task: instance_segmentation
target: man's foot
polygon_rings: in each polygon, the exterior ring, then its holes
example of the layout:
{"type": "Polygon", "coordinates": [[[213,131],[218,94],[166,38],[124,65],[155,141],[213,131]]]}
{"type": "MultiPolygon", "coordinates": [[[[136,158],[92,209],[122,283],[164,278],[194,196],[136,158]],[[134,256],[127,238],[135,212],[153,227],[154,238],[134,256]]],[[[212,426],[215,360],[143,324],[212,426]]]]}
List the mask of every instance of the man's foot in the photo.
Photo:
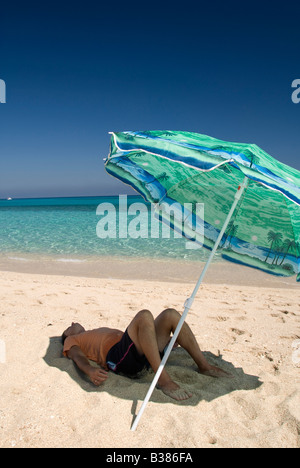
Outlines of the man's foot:
{"type": "Polygon", "coordinates": [[[217,367],[213,366],[209,366],[208,368],[202,369],[198,369],[198,372],[206,376],[212,377],[215,378],[233,378],[235,377],[231,374],[217,367]]]}
{"type": "Polygon", "coordinates": [[[179,387],[175,382],[171,381],[169,383],[162,385],[158,385],[157,387],[163,391],[166,395],[177,401],[183,401],[188,399],[192,397],[194,395],[193,394],[179,387]]]}

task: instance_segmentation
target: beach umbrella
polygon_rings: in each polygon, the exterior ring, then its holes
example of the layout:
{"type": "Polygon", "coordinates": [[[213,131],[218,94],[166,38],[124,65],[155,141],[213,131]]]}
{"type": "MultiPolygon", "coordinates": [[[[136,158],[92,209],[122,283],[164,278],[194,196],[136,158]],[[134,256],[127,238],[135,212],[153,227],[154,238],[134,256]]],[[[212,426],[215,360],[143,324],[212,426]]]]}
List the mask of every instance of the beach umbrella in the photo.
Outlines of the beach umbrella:
{"type": "Polygon", "coordinates": [[[105,164],[108,173],[131,186],[148,201],[155,204],[159,219],[164,222],[168,222],[173,229],[178,230],[191,241],[212,251],[191,296],[185,303],[184,312],[142,406],[132,426],[132,431],[136,428],[155,387],[210,264],[218,248],[222,257],[227,260],[259,269],[272,274],[286,277],[296,275],[300,282],[300,172],[276,160],[254,144],[231,143],[196,133],[172,131],[156,131],[134,132],[129,131],[120,133],[112,133],[110,152],[105,164]],[[205,209],[198,209],[200,203],[205,209]]]}

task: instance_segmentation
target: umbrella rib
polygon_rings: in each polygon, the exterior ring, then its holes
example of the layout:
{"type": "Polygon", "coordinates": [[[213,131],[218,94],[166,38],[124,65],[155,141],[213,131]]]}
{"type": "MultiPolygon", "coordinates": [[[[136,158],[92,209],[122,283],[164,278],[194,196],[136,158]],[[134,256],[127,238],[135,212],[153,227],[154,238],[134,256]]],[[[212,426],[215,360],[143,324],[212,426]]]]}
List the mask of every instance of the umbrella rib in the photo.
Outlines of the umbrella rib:
{"type": "Polygon", "coordinates": [[[290,197],[285,193],[280,190],[269,185],[261,181],[249,176],[249,178],[258,184],[259,184],[265,187],[270,190],[274,191],[281,194],[284,197],[288,199],[293,203],[299,206],[300,206],[300,203],[296,201],[290,197]]]}
{"type": "MultiPolygon", "coordinates": [[[[113,132],[108,132],[113,136],[115,145],[119,151],[123,152],[124,153],[136,152],[141,151],[148,154],[159,157],[168,160],[170,159],[160,154],[148,151],[142,148],[132,148],[128,150],[123,149],[118,145],[115,133],[113,132]]],[[[222,161],[222,162],[208,169],[202,169],[198,167],[188,164],[184,161],[180,161],[172,160],[175,164],[176,163],[198,170],[202,172],[209,172],[214,170],[226,164],[231,163],[236,161],[232,158],[230,158],[230,159],[222,161]]],[[[108,161],[119,157],[118,155],[114,156],[111,156],[108,161]]]]}

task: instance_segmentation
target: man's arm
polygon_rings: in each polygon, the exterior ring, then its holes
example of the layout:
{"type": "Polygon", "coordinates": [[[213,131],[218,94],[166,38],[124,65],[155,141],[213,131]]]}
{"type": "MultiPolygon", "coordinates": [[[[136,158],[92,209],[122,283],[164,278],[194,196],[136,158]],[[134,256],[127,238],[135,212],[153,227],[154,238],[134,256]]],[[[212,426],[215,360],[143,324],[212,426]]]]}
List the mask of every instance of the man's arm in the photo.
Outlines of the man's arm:
{"type": "Polygon", "coordinates": [[[107,380],[108,374],[105,370],[91,366],[88,359],[82,351],[79,346],[73,346],[67,353],[68,357],[73,360],[79,369],[86,374],[94,385],[99,386],[107,380]]]}

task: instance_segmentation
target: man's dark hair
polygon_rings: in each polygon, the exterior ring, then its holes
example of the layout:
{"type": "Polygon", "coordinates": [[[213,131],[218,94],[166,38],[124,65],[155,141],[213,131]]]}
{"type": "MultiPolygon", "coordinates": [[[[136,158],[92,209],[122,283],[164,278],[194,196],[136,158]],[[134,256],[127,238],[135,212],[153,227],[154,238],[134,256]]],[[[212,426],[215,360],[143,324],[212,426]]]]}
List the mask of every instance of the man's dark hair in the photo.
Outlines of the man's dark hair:
{"type": "Polygon", "coordinates": [[[67,337],[65,334],[65,331],[62,335],[61,339],[62,341],[63,346],[67,337]]]}

